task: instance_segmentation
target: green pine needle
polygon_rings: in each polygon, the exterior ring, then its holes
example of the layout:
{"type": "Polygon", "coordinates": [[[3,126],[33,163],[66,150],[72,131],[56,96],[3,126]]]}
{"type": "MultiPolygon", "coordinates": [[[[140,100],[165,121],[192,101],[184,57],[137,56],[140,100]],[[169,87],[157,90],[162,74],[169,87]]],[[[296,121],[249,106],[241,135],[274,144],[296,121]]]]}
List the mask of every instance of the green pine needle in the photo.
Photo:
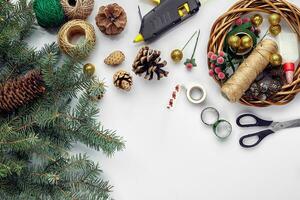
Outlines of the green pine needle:
{"type": "MultiPolygon", "coordinates": [[[[98,165],[93,162],[85,155],[70,156],[69,152],[74,143],[80,142],[109,156],[113,155],[117,151],[124,149],[124,141],[122,137],[116,135],[115,131],[104,128],[98,120],[99,110],[96,104],[90,99],[90,95],[103,94],[106,88],[91,89],[96,84],[105,85],[91,77],[85,76],[82,72],[82,64],[70,58],[63,59],[56,44],[50,44],[39,50],[30,47],[24,40],[28,36],[30,36],[35,24],[35,17],[32,10],[32,3],[25,0],[21,0],[15,5],[4,0],[0,0],[0,83],[4,83],[8,80],[19,76],[32,69],[37,69],[41,70],[46,89],[46,93],[32,102],[8,114],[0,114],[0,200],[15,200],[23,199],[29,200],[44,199],[64,200],[68,199],[91,200],[104,200],[109,199],[112,188],[109,183],[101,178],[101,171],[98,165]]],[[[78,49],[85,53],[90,49],[78,49]]]]}

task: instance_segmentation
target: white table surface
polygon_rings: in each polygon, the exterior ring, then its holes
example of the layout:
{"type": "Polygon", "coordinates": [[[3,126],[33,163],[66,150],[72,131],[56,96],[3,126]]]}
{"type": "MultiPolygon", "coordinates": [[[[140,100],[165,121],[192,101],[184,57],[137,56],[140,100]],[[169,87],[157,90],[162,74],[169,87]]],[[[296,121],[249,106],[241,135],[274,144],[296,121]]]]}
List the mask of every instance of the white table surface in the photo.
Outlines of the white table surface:
{"type": "MultiPolygon", "coordinates": [[[[254,130],[242,130],[235,125],[235,119],[241,112],[253,112],[268,119],[281,120],[299,118],[299,96],[288,106],[263,108],[253,108],[227,102],[221,95],[218,86],[207,74],[206,51],[210,28],[215,20],[233,4],[236,0],[210,0],[201,7],[201,11],[194,17],[150,45],[152,47],[162,51],[162,57],[168,61],[169,77],[160,81],[154,81],[150,82],[134,75],[134,86],[131,92],[127,93],[119,90],[112,85],[112,77],[115,71],[119,69],[130,71],[133,60],[141,44],[137,45],[131,43],[140,28],[140,21],[137,11],[137,5],[140,5],[143,13],[148,12],[153,6],[146,0],[114,0],[124,7],[128,15],[128,24],[125,31],[116,38],[106,37],[96,28],[97,45],[88,61],[97,65],[97,74],[101,79],[105,78],[106,82],[109,87],[105,96],[99,105],[102,109],[100,118],[106,128],[115,129],[119,135],[124,137],[126,141],[126,150],[116,153],[114,157],[108,158],[100,152],[93,151],[80,144],[75,147],[74,152],[86,152],[94,161],[99,162],[104,172],[102,176],[114,186],[112,197],[117,200],[244,200],[300,200],[300,138],[299,129],[285,130],[266,139],[259,147],[249,150],[242,149],[238,143],[240,136],[254,130]],[[166,105],[174,86],[178,83],[188,83],[195,82],[203,84],[207,88],[208,96],[205,105],[196,106],[188,103],[183,93],[179,98],[173,111],[166,110],[166,105]],[[172,49],[182,47],[189,37],[198,27],[202,31],[196,56],[199,67],[188,73],[183,64],[177,65],[173,64],[169,55],[172,49]],[[227,141],[221,142],[213,134],[211,130],[200,122],[200,111],[207,106],[214,106],[220,111],[221,117],[229,120],[233,125],[233,134],[227,141]],[[126,55],[126,60],[122,66],[115,68],[104,65],[102,60],[113,50],[122,50],[126,55]]],[[[56,36],[40,29],[35,32],[34,45],[38,47],[47,42],[56,41],[56,36]]],[[[94,12],[88,20],[95,25],[94,18],[100,6],[114,2],[110,0],[96,1],[94,12]]],[[[193,47],[193,43],[187,48],[186,55],[190,57],[193,47]]],[[[299,0],[290,0],[294,2],[300,6],[299,0]]]]}

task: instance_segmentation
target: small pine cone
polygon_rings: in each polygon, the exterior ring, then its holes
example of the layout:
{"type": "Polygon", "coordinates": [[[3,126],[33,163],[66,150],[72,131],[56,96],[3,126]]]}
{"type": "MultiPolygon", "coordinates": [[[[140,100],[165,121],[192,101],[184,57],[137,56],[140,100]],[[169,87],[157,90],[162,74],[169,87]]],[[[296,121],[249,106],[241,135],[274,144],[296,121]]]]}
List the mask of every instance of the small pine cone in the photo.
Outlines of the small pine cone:
{"type": "Polygon", "coordinates": [[[88,88],[88,92],[89,98],[93,101],[99,101],[103,98],[106,91],[106,87],[105,83],[101,81],[98,81],[96,82],[90,86],[89,90],[88,88]]]}
{"type": "Polygon", "coordinates": [[[121,33],[124,29],[127,23],[127,15],[125,11],[122,7],[115,3],[105,6],[101,6],[95,19],[96,19],[96,23],[100,30],[102,32],[107,35],[116,35],[121,33]]]}
{"type": "Polygon", "coordinates": [[[108,65],[115,66],[119,65],[123,63],[125,59],[125,56],[122,51],[116,51],[112,52],[106,59],[105,57],[104,63],[108,65]]]}
{"type": "Polygon", "coordinates": [[[36,70],[32,70],[28,72],[23,76],[21,76],[15,79],[8,80],[7,82],[2,84],[0,87],[0,110],[6,112],[10,112],[28,103],[37,97],[45,92],[45,88],[43,79],[41,74],[40,71],[36,70]]]}
{"type": "Polygon", "coordinates": [[[167,65],[167,61],[162,61],[161,57],[160,59],[161,52],[156,50],[153,50],[146,46],[141,49],[135,59],[133,66],[133,72],[137,75],[141,76],[141,74],[146,73],[144,78],[150,80],[152,80],[155,74],[157,75],[157,79],[159,80],[164,77],[167,77],[169,72],[166,71],[161,68],[165,67],[167,65]]]}
{"type": "Polygon", "coordinates": [[[118,88],[128,91],[130,91],[133,83],[132,78],[132,77],[128,72],[121,70],[120,70],[116,72],[113,77],[114,85],[118,88]]]}

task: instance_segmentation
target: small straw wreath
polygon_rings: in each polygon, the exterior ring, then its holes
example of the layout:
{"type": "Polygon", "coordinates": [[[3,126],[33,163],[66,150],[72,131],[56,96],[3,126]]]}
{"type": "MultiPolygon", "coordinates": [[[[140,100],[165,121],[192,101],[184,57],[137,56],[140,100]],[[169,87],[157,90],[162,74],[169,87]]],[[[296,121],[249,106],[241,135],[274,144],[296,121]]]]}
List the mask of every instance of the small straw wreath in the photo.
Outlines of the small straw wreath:
{"type": "Polygon", "coordinates": [[[95,31],[93,26],[89,23],[83,20],[73,20],[68,22],[67,22],[60,30],[58,34],[58,42],[61,50],[65,53],[69,55],[70,57],[78,59],[82,59],[86,58],[93,49],[95,45],[96,39],[95,31]],[[85,35],[84,40],[79,41],[75,44],[71,44],[71,40],[74,36],[80,34],[85,35]]]}
{"type": "Polygon", "coordinates": [[[92,13],[94,6],[94,0],[61,0],[61,4],[64,10],[66,16],[70,19],[85,19],[92,13]]]}
{"type": "MultiPolygon", "coordinates": [[[[225,38],[230,29],[235,21],[241,16],[251,12],[261,12],[270,14],[271,13],[278,13],[286,22],[292,30],[300,36],[300,9],[293,4],[285,0],[240,0],[232,6],[228,11],[217,19],[213,25],[211,31],[207,51],[219,52],[223,49],[225,38]]],[[[263,101],[248,101],[243,98],[240,99],[240,103],[250,106],[260,107],[264,107],[272,105],[284,105],[290,102],[295,98],[296,94],[300,92],[300,66],[299,65],[294,75],[294,80],[292,84],[283,86],[282,90],[270,99],[263,101]]],[[[221,81],[216,80],[219,85],[222,85],[221,81]]]]}

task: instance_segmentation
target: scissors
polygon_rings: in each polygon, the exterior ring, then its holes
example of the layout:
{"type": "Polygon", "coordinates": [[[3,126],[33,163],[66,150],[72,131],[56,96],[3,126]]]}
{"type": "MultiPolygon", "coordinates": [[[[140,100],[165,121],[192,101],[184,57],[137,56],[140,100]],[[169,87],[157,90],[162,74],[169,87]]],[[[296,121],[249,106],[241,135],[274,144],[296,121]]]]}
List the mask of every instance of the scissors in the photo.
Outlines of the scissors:
{"type": "Polygon", "coordinates": [[[258,117],[252,114],[242,114],[244,115],[240,115],[237,119],[236,122],[239,127],[247,127],[245,128],[254,127],[266,127],[268,128],[259,132],[247,135],[241,137],[239,142],[242,147],[246,148],[250,148],[254,147],[258,145],[268,136],[280,130],[285,129],[291,128],[300,127],[300,119],[298,119],[282,122],[277,122],[265,120],[258,117]],[[254,120],[254,123],[250,123],[246,124],[247,123],[242,123],[242,119],[247,119],[245,118],[254,120]],[[250,144],[246,143],[245,141],[253,138],[256,139],[254,143],[250,144]]]}

